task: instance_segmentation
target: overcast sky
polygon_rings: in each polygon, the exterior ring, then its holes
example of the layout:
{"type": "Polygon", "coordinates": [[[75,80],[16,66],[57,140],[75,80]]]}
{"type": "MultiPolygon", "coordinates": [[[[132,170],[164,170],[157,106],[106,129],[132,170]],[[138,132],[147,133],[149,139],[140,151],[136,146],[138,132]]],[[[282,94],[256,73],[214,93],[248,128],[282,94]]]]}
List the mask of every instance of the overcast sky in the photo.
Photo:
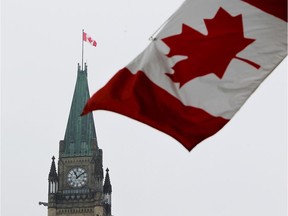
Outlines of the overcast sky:
{"type": "MultiPolygon", "coordinates": [[[[81,38],[82,28],[99,43],[96,48],[85,43],[85,60],[88,65],[88,80],[91,94],[100,88],[120,69],[126,65],[150,43],[148,39],[167,18],[182,4],[182,0],[167,1],[163,0],[152,1],[126,0],[95,1],[88,0],[76,1],[2,0],[1,11],[1,216],[16,216],[20,215],[35,216],[47,215],[47,208],[37,205],[39,201],[47,202],[48,194],[48,175],[53,154],[58,159],[59,142],[64,136],[77,75],[77,63],[81,62],[81,38]]],[[[267,79],[266,79],[235,116],[219,133],[204,141],[190,152],[175,140],[167,135],[141,123],[115,113],[103,111],[94,111],[94,117],[98,142],[104,153],[104,168],[109,167],[113,190],[112,197],[112,213],[116,216],[192,216],[259,216],[287,216],[287,57],[267,79]]]]}

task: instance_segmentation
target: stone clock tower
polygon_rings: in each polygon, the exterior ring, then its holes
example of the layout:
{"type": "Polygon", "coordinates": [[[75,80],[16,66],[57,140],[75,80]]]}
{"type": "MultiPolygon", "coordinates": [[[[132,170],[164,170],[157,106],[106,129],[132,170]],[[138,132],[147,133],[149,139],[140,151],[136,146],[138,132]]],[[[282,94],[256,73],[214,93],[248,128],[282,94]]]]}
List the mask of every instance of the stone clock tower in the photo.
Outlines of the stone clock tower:
{"type": "Polygon", "coordinates": [[[59,149],[58,172],[57,174],[54,155],[52,161],[48,179],[48,216],[111,216],[111,196],[112,188],[109,175],[109,170],[106,168],[105,180],[104,177],[102,159],[103,152],[98,146],[92,112],[82,117],[80,115],[85,104],[89,97],[87,77],[87,64],[82,70],[79,65],[76,84],[64,139],[59,142],[59,149]]]}

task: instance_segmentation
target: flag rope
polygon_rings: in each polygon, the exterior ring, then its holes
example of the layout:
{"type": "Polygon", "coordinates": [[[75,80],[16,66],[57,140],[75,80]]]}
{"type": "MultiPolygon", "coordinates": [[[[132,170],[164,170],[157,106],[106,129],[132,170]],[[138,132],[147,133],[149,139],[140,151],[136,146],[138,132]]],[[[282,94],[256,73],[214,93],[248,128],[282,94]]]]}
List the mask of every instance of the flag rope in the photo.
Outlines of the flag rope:
{"type": "MultiPolygon", "coordinates": [[[[173,13],[166,21],[165,20],[161,26],[160,24],[160,26],[149,38],[150,41],[153,41],[157,39],[155,36],[159,33],[168,22],[170,22],[170,20],[174,17],[176,13],[173,13]]],[[[181,4],[179,8],[183,7],[182,6],[185,2],[184,0],[184,3],[181,4]]]]}
{"type": "Polygon", "coordinates": [[[150,42],[151,41],[157,40],[156,39],[155,35],[159,33],[168,22],[170,21],[174,14],[172,15],[161,25],[160,26],[149,38],[150,42]]]}

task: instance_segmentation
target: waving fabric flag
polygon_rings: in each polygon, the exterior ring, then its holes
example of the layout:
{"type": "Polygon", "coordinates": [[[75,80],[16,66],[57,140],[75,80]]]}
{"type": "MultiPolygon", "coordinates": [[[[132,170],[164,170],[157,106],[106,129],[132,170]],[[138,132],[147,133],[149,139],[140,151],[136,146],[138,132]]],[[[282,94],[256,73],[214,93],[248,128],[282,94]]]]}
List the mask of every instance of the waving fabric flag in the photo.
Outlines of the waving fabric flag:
{"type": "Polygon", "coordinates": [[[92,46],[96,47],[97,43],[96,40],[95,40],[85,32],[83,30],[83,41],[90,43],[92,46]]]}
{"type": "Polygon", "coordinates": [[[83,114],[96,110],[107,110],[119,113],[147,124],[173,137],[190,151],[195,145],[219,131],[235,114],[259,85],[284,58],[287,54],[287,0],[268,0],[264,1],[248,0],[186,0],[170,19],[146,49],[129,64],[118,72],[105,86],[93,95],[84,108],[83,114]]]}

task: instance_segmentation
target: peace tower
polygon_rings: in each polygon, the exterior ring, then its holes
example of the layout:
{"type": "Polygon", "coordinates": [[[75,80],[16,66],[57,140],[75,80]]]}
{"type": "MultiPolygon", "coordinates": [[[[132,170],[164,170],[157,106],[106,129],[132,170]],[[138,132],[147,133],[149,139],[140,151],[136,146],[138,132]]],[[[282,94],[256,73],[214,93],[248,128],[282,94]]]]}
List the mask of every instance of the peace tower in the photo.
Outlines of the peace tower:
{"type": "Polygon", "coordinates": [[[55,159],[53,155],[48,180],[48,216],[111,216],[111,197],[112,187],[110,182],[109,171],[107,167],[104,179],[102,156],[103,152],[98,146],[93,117],[92,112],[82,117],[80,115],[85,104],[89,97],[89,92],[87,78],[87,65],[81,69],[78,63],[77,78],[69,116],[64,139],[60,141],[59,146],[58,173],[56,168],[55,159]]]}

